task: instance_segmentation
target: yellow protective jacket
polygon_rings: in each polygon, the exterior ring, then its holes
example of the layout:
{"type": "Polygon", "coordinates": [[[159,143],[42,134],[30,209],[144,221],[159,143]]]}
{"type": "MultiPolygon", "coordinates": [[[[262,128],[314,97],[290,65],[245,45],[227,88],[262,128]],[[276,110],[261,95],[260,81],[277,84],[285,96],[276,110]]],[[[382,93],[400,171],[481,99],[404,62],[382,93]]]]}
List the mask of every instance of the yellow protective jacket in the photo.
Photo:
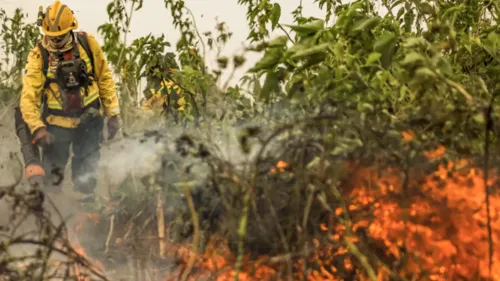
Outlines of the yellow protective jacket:
{"type": "MultiPolygon", "coordinates": [[[[169,94],[171,90],[173,90],[180,94],[180,88],[172,82],[164,80],[161,83],[161,88],[157,91],[154,89],[150,89],[153,95],[147,100],[143,106],[143,109],[148,110],[155,108],[160,108],[165,104],[169,94]],[[166,93],[165,95],[161,94],[165,91],[166,93]]],[[[179,107],[179,111],[182,111],[182,107],[184,102],[184,100],[181,96],[177,102],[179,107]]]]}
{"type": "Polygon", "coordinates": [[[165,103],[166,103],[165,99],[166,98],[161,95],[161,92],[156,92],[147,100],[146,101],[143,106],[143,109],[150,110],[151,110],[154,108],[162,108],[165,103]]]}
{"type": "MultiPolygon", "coordinates": [[[[46,78],[43,72],[43,60],[40,49],[37,45],[31,51],[28,57],[24,75],[22,80],[23,84],[22,92],[20,102],[20,108],[23,118],[28,125],[32,133],[38,129],[45,126],[42,118],[41,109],[42,97],[45,96],[45,101],[49,112],[46,118],[46,122],[52,125],[68,128],[77,128],[80,122],[80,118],[76,117],[68,117],[57,112],[62,111],[61,102],[61,97],[56,83],[50,83],[49,86],[52,90],[44,89],[46,78]]],[[[118,98],[114,81],[111,72],[104,54],[97,40],[92,35],[87,34],[89,47],[94,57],[95,68],[93,71],[95,74],[96,80],[89,86],[87,95],[83,94],[84,89],[82,89],[82,96],[84,99],[84,106],[88,107],[100,102],[100,107],[104,112],[107,117],[119,115],[120,111],[118,98]]],[[[92,71],[92,65],[87,54],[81,45],[79,45],[80,57],[86,62],[88,72],[92,71]]],[[[55,67],[49,67],[47,75],[50,78],[55,76],[55,67]]]]}

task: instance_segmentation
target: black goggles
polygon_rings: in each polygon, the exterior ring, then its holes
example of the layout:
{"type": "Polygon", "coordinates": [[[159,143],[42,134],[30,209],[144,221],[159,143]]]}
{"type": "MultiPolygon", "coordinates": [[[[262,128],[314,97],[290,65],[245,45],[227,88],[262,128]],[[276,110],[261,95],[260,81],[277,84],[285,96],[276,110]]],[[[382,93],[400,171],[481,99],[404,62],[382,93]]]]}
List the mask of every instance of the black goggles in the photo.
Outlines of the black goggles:
{"type": "Polygon", "coordinates": [[[48,36],[48,39],[53,42],[56,43],[58,43],[64,41],[69,35],[69,33],[64,34],[59,36],[48,36]]]}

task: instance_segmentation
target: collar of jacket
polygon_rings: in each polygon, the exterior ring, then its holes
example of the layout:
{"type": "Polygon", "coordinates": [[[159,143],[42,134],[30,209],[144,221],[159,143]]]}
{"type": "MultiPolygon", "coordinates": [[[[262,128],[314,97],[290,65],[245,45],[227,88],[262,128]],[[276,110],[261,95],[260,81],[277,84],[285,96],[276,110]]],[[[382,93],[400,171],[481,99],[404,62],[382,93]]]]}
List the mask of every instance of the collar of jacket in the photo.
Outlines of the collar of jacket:
{"type": "Polygon", "coordinates": [[[62,46],[63,47],[56,47],[54,43],[50,40],[49,39],[45,34],[42,40],[42,46],[49,51],[49,52],[54,53],[58,51],[63,52],[63,53],[68,51],[72,49],[73,47],[73,40],[74,40],[72,35],[68,37],[62,46]]]}

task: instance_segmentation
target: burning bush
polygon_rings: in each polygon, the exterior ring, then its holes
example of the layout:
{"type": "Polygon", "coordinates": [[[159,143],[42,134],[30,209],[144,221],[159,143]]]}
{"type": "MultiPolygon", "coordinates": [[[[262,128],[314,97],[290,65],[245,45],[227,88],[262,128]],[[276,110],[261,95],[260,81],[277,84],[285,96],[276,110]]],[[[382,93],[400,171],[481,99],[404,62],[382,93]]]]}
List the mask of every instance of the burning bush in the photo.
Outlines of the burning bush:
{"type": "MultiPolygon", "coordinates": [[[[172,280],[189,275],[189,280],[228,279],[238,274],[242,280],[308,279],[313,280],[348,280],[359,279],[400,280],[415,279],[450,280],[479,278],[489,280],[489,248],[483,171],[471,160],[450,161],[448,151],[442,146],[427,151],[427,145],[415,146],[418,138],[407,131],[386,138],[394,155],[413,155],[413,158],[358,157],[366,147],[353,149],[342,157],[322,152],[333,146],[329,136],[321,133],[322,127],[333,122],[333,118],[319,117],[266,131],[249,128],[240,137],[240,146],[251,145],[247,152],[251,157],[240,163],[223,159],[216,145],[205,139],[183,134],[162,156],[162,167],[154,173],[136,181],[138,193],[130,192],[130,179],[119,188],[129,188],[101,213],[97,228],[93,216],[86,234],[93,227],[101,232],[101,249],[93,253],[110,268],[119,265],[127,252],[143,264],[152,262],[157,270],[172,280]],[[298,129],[295,133],[284,138],[278,136],[298,129]],[[115,225],[110,238],[109,224],[115,225]]],[[[494,244],[500,234],[500,222],[495,214],[500,206],[500,197],[493,195],[489,197],[491,234],[494,244]]],[[[492,276],[496,276],[500,252],[492,251],[492,276]]],[[[160,142],[173,143],[171,139],[158,133],[154,137],[160,142]]],[[[495,183],[495,171],[491,169],[488,181],[491,186],[495,183]]],[[[385,147],[378,147],[378,151],[384,156],[385,147]]]]}

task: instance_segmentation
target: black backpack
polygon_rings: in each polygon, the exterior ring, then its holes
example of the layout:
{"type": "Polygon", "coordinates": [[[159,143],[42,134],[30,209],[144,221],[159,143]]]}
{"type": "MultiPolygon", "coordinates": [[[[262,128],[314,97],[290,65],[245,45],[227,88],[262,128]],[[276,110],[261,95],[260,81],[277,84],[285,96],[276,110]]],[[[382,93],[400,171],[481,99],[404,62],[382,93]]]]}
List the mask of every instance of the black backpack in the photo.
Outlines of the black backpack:
{"type": "MultiPolygon", "coordinates": [[[[92,70],[88,73],[90,77],[96,78],[95,75],[95,70],[94,59],[93,54],[89,46],[88,38],[86,32],[80,31],[75,34],[79,43],[85,51],[91,62],[92,70]]],[[[41,40],[38,44],[39,51],[40,50],[43,62],[42,65],[43,74],[47,77],[47,75],[49,64],[49,52],[42,45],[41,40]]],[[[48,114],[48,106],[46,102],[47,97],[44,95],[42,95],[42,119],[46,122],[45,118],[48,114]]],[[[44,85],[44,89],[47,89],[50,83],[55,82],[51,79],[47,79],[44,85]]]]}
{"type": "MultiPolygon", "coordinates": [[[[76,32],[76,36],[79,43],[85,51],[90,60],[92,68],[92,71],[89,72],[89,76],[93,77],[95,80],[95,72],[94,59],[93,55],[89,46],[88,38],[86,32],[80,31],[82,32],[76,32]]],[[[38,43],[38,48],[40,49],[43,62],[42,67],[43,72],[46,78],[47,74],[49,65],[49,52],[43,47],[41,42],[38,43]]],[[[49,85],[52,81],[47,80],[45,84],[45,89],[49,85]]]]}

